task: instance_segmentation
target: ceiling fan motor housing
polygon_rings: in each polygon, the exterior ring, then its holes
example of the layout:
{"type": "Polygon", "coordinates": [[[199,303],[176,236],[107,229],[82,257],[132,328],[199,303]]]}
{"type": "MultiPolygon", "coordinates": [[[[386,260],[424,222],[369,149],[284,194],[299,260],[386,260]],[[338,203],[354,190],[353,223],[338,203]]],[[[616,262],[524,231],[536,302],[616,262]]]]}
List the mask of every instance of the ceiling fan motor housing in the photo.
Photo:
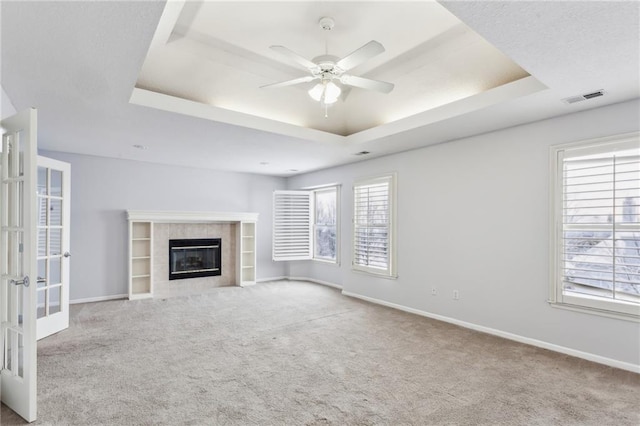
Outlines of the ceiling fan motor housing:
{"type": "Polygon", "coordinates": [[[317,57],[312,60],[318,67],[316,75],[323,76],[327,75],[338,76],[345,72],[335,65],[339,58],[332,55],[322,55],[317,57]]]}

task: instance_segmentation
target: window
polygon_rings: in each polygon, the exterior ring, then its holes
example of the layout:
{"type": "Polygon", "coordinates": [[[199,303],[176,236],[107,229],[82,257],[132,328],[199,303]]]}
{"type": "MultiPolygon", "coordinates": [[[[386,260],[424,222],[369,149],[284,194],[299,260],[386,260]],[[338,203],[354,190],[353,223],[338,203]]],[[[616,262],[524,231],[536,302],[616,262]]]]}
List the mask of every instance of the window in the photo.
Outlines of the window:
{"type": "Polygon", "coordinates": [[[637,134],[551,148],[555,174],[554,184],[553,269],[551,302],[561,306],[583,309],[618,317],[636,319],[640,316],[640,136],[637,134]]]}
{"type": "Polygon", "coordinates": [[[303,260],[311,259],[334,263],[338,263],[339,245],[338,225],[339,209],[339,186],[333,185],[312,190],[292,191],[275,191],[273,200],[274,204],[273,227],[273,260],[278,261],[303,260]]]}
{"type": "Polygon", "coordinates": [[[388,175],[358,182],[354,185],[353,236],[353,268],[357,270],[395,278],[395,175],[388,175]]]}
{"type": "Polygon", "coordinates": [[[314,231],[314,259],[325,261],[336,262],[337,258],[338,242],[337,238],[338,204],[338,187],[335,186],[330,188],[314,190],[314,208],[315,212],[314,231]]]}

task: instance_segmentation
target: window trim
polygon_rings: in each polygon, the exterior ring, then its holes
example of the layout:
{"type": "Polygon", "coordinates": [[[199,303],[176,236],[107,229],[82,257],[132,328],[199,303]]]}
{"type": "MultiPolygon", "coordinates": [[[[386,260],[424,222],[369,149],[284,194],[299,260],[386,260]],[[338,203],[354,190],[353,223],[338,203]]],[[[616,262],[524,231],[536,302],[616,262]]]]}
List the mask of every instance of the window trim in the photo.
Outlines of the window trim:
{"type": "Polygon", "coordinates": [[[325,185],[309,189],[313,194],[314,203],[313,214],[313,222],[312,226],[313,230],[312,246],[312,256],[311,260],[321,263],[335,265],[340,265],[340,211],[341,213],[340,204],[340,192],[341,184],[333,184],[331,185],[325,185]],[[335,226],[336,230],[336,254],[335,259],[325,258],[316,256],[315,244],[316,226],[318,226],[316,223],[316,196],[318,192],[322,192],[325,191],[335,191],[336,195],[336,222],[335,226]]]}
{"type": "Polygon", "coordinates": [[[352,271],[383,278],[394,279],[398,278],[397,271],[397,219],[397,173],[393,172],[361,179],[354,181],[352,189],[352,227],[351,250],[352,254],[351,267],[352,271]],[[356,264],[355,259],[356,224],[355,223],[355,204],[356,198],[355,193],[356,187],[369,184],[381,183],[379,182],[389,182],[389,200],[390,204],[388,229],[389,237],[388,259],[389,263],[388,268],[384,270],[356,264]]]}
{"type": "Polygon", "coordinates": [[[571,157],[624,150],[629,148],[637,147],[640,140],[640,132],[629,133],[550,146],[550,210],[549,226],[550,230],[550,241],[549,296],[548,303],[553,307],[619,319],[640,322],[640,306],[622,301],[611,301],[586,295],[582,296],[567,295],[563,293],[562,270],[562,237],[563,223],[562,218],[563,198],[562,183],[564,154],[568,151],[572,153],[571,157]]]}

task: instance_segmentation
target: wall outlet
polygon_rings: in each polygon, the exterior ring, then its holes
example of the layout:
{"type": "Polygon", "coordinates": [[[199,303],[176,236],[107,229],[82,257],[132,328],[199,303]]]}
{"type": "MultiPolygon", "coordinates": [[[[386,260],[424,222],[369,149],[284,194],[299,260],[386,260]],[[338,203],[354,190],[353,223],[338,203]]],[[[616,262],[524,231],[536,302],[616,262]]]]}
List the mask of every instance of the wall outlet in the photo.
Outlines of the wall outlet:
{"type": "Polygon", "coordinates": [[[453,299],[455,300],[459,300],[459,292],[458,290],[454,290],[453,293],[453,299]]]}
{"type": "Polygon", "coordinates": [[[431,292],[432,296],[436,296],[437,295],[437,291],[436,287],[432,287],[431,292]]]}

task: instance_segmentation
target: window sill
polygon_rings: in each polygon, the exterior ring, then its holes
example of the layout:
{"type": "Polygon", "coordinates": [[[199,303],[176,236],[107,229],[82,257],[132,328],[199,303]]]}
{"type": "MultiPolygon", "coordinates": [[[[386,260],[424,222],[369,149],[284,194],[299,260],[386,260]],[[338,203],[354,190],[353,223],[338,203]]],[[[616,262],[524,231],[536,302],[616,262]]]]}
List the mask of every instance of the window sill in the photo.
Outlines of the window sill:
{"type": "Polygon", "coordinates": [[[340,262],[337,260],[331,260],[319,258],[314,258],[310,259],[312,260],[319,263],[324,264],[336,266],[340,266],[340,262]]]}
{"type": "Polygon", "coordinates": [[[616,319],[634,322],[640,322],[640,316],[631,314],[600,309],[565,303],[549,301],[549,305],[553,308],[561,309],[595,315],[616,319]]]}
{"type": "Polygon", "coordinates": [[[397,274],[390,275],[385,273],[380,273],[358,269],[352,267],[352,272],[365,275],[372,277],[387,279],[391,280],[395,280],[399,277],[398,276],[397,274]]]}

